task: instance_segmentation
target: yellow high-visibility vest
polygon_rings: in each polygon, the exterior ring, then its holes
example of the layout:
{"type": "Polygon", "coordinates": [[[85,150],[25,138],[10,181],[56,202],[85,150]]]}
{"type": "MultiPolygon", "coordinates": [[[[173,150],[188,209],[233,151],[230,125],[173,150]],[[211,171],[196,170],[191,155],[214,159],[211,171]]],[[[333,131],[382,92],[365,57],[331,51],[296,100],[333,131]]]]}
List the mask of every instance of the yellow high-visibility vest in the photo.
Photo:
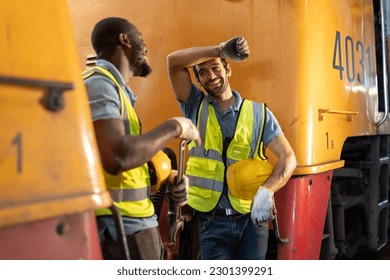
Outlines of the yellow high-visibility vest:
{"type": "MultiPolygon", "coordinates": [[[[188,204],[196,210],[203,212],[209,212],[216,206],[223,191],[226,167],[240,160],[250,158],[257,158],[262,160],[266,160],[262,138],[265,120],[265,104],[253,102],[248,100],[243,100],[239,114],[233,139],[230,142],[225,155],[223,155],[223,144],[222,133],[214,109],[211,104],[206,104],[205,97],[200,106],[197,121],[197,126],[201,136],[202,144],[198,146],[191,142],[188,146],[189,150],[189,159],[187,163],[186,174],[189,178],[189,197],[188,204]]],[[[237,211],[243,214],[250,212],[250,208],[252,200],[245,200],[234,197],[228,189],[228,196],[233,208],[237,211]]]]}
{"type": "MultiPolygon", "coordinates": [[[[153,215],[155,211],[152,201],[150,199],[150,177],[147,163],[133,169],[122,172],[117,175],[112,175],[103,170],[106,186],[110,193],[115,205],[119,210],[122,216],[135,217],[149,217],[153,215]]],[[[125,93],[120,85],[113,75],[107,70],[100,66],[96,66],[83,72],[83,79],[86,79],[96,73],[102,74],[114,82],[118,89],[121,107],[121,115],[125,125],[125,130],[128,135],[140,135],[140,123],[135,111],[125,93]]],[[[107,208],[95,210],[96,215],[112,215],[111,211],[107,208]]]]}

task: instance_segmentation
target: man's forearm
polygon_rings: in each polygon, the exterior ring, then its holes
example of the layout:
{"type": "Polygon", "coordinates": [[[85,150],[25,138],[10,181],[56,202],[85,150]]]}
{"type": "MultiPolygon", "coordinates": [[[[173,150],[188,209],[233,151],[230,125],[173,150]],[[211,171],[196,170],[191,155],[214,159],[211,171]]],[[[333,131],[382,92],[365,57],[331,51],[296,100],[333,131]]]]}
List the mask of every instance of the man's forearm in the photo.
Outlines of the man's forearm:
{"type": "Polygon", "coordinates": [[[206,61],[220,56],[220,48],[218,44],[213,46],[199,47],[195,47],[179,50],[172,53],[168,56],[168,62],[170,67],[189,68],[206,61]]]}

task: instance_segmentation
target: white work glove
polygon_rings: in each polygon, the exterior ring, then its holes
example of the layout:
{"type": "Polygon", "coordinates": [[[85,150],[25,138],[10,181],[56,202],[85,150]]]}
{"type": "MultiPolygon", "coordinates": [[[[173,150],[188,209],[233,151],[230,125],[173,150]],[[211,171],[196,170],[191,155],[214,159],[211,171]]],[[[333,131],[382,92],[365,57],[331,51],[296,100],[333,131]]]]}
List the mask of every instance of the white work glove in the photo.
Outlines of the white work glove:
{"type": "Polygon", "coordinates": [[[177,170],[172,170],[170,176],[169,175],[169,180],[171,184],[169,184],[170,196],[171,199],[177,203],[177,206],[183,206],[187,204],[188,197],[189,191],[189,181],[187,176],[183,175],[183,177],[182,181],[178,184],[176,183],[176,179],[178,172],[177,170]]]}
{"type": "Polygon", "coordinates": [[[236,61],[243,61],[247,59],[249,55],[249,46],[245,38],[240,36],[229,39],[228,41],[220,43],[220,56],[223,58],[229,58],[236,61]]]}
{"type": "Polygon", "coordinates": [[[263,226],[269,222],[270,220],[274,219],[275,210],[274,203],[274,192],[267,188],[261,186],[258,190],[252,202],[251,209],[251,219],[255,226],[263,226]]]}
{"type": "Polygon", "coordinates": [[[181,132],[177,137],[182,139],[189,140],[193,140],[197,145],[201,145],[201,141],[198,129],[196,127],[190,119],[183,117],[174,117],[170,119],[178,122],[181,128],[181,132]]]}

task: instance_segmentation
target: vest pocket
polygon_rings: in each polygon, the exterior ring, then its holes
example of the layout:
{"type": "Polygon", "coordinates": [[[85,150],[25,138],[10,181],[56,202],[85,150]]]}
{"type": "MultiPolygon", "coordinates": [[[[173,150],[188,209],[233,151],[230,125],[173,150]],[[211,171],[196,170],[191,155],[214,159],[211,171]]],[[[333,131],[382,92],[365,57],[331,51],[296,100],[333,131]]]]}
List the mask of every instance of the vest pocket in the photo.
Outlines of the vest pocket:
{"type": "Polygon", "coordinates": [[[214,160],[208,160],[200,158],[194,157],[190,157],[187,163],[186,174],[189,178],[190,194],[200,198],[205,198],[207,199],[211,197],[216,184],[218,185],[218,181],[217,183],[216,180],[220,179],[215,177],[221,172],[217,172],[218,161],[214,160]]]}
{"type": "Polygon", "coordinates": [[[249,146],[245,145],[231,144],[228,149],[228,157],[235,160],[239,160],[249,158],[251,149],[249,146]]]}
{"type": "Polygon", "coordinates": [[[216,160],[202,159],[203,158],[194,157],[190,157],[187,163],[186,174],[189,175],[206,179],[209,179],[214,180],[215,178],[215,173],[218,163],[216,160]]]}

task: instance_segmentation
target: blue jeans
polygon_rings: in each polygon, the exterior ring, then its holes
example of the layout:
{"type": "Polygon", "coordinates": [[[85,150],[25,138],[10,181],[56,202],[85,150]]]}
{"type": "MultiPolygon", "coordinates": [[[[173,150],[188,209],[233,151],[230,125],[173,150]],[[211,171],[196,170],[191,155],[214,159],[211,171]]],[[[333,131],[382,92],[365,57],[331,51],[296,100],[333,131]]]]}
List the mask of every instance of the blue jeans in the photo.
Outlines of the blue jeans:
{"type": "Polygon", "coordinates": [[[267,252],[269,230],[268,225],[261,227],[257,227],[251,222],[250,215],[216,216],[198,214],[198,219],[199,237],[200,255],[202,260],[232,260],[236,259],[241,260],[264,260],[267,252]]]}

